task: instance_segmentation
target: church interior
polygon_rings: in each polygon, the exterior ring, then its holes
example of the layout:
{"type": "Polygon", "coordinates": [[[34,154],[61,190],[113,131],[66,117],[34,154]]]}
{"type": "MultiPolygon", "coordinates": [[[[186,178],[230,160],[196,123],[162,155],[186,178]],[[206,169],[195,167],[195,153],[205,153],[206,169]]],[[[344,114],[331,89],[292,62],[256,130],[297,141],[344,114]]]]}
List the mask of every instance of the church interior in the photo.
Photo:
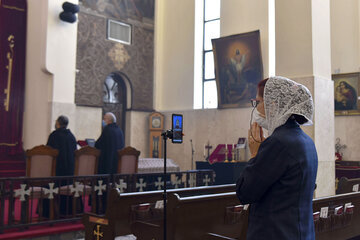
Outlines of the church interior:
{"type": "MultiPolygon", "coordinates": [[[[358,192],[360,180],[360,16],[360,1],[354,0],[111,0],[0,0],[0,77],[0,99],[5,101],[0,110],[0,178],[0,197],[5,193],[5,178],[12,178],[11,188],[27,193],[21,177],[29,176],[26,162],[25,151],[46,143],[58,117],[65,114],[69,120],[68,127],[79,142],[98,139],[102,132],[103,114],[113,112],[117,119],[116,123],[124,133],[125,145],[138,150],[139,171],[142,160],[158,159],[162,167],[164,144],[160,133],[172,127],[172,114],[183,115],[183,143],[175,144],[168,140],[166,144],[168,171],[183,173],[172,177],[189,180],[191,171],[216,167],[208,162],[211,154],[221,145],[225,160],[230,159],[228,165],[245,166],[250,157],[249,149],[246,145],[252,112],[249,97],[246,104],[234,106],[222,104],[219,81],[220,65],[213,59],[221,53],[214,51],[215,42],[211,40],[255,31],[259,37],[258,49],[261,68],[261,80],[273,76],[284,76],[304,85],[310,90],[314,101],[313,125],[301,127],[314,140],[318,157],[318,167],[314,199],[321,199],[313,205],[324,207],[323,198],[335,195],[341,182],[352,181],[349,192],[358,192]],[[349,108],[339,105],[337,91],[343,81],[354,89],[354,105],[349,108]],[[63,6],[64,1],[80,7],[67,22],[58,16],[66,10],[63,6]],[[235,144],[242,145],[240,157],[234,158],[235,144]],[[207,11],[215,16],[209,20],[207,11]],[[214,3],[215,9],[206,9],[214,3]],[[209,27],[216,20],[215,26],[209,27]]],[[[24,229],[22,224],[31,222],[31,215],[39,215],[39,207],[25,208],[37,197],[29,193],[22,201],[12,203],[12,195],[0,200],[0,239],[18,239],[4,236],[9,229],[24,229]]],[[[333,200],[344,204],[351,201],[359,217],[340,221],[349,223],[349,227],[331,225],[331,231],[351,232],[356,221],[360,221],[360,196],[347,200],[333,200]]],[[[89,228],[81,224],[78,230],[90,235],[96,231],[96,222],[89,217],[89,228]]],[[[81,199],[92,203],[81,208],[99,214],[94,196],[81,199]]],[[[111,212],[104,203],[101,211],[111,223],[111,212]]],[[[148,227],[138,223],[130,227],[136,232],[148,227]]],[[[74,210],[71,221],[85,219],[74,210]]],[[[318,239],[329,239],[326,230],[318,230],[323,233],[318,239]]],[[[110,181],[105,177],[90,181],[105,183],[110,181]]],[[[64,197],[74,193],[69,188],[62,191],[64,197]]],[[[77,202],[68,196],[73,209],[77,208],[77,202]]],[[[104,227],[104,233],[114,238],[114,233],[104,227]]],[[[119,176],[115,179],[117,188],[123,183],[119,176]]],[[[50,212],[50,220],[58,219],[56,213],[50,212]]],[[[120,202],[109,191],[107,196],[120,202]]],[[[99,223],[106,218],[95,215],[99,223]]],[[[190,227],[179,220],[178,226],[190,227]]],[[[50,207],[59,200],[50,199],[50,207]]],[[[120,208],[114,207],[114,211],[124,214],[120,208]]],[[[243,221],[241,215],[233,224],[243,221]]],[[[130,233],[119,230],[119,236],[130,233]]],[[[199,204],[198,211],[207,212],[199,204]]],[[[228,167],[226,171],[241,171],[228,167]]],[[[222,175],[217,172],[212,181],[222,175]]],[[[40,207],[44,200],[36,200],[40,207]]],[[[98,235],[98,239],[112,239],[98,235]]],[[[236,180],[225,184],[234,184],[236,180]]],[[[149,231],[156,233],[158,229],[149,231]]]]}

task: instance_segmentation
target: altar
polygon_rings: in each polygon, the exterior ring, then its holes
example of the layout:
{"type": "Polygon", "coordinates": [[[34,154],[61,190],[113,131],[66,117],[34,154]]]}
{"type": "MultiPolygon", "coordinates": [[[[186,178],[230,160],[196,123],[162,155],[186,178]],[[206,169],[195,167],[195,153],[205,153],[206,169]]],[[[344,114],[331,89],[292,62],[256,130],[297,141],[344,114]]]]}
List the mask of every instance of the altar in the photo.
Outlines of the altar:
{"type": "Polygon", "coordinates": [[[243,169],[247,166],[247,162],[233,162],[235,163],[229,162],[217,162],[213,164],[208,163],[210,162],[201,161],[197,161],[196,164],[196,169],[198,170],[205,169],[209,169],[214,170],[215,174],[216,174],[215,179],[215,185],[228,184],[236,183],[236,181],[240,175],[243,169]]]}
{"type": "MultiPolygon", "coordinates": [[[[163,158],[139,158],[138,167],[138,173],[162,173],[164,170],[164,162],[163,158]]],[[[166,161],[167,167],[166,166],[167,172],[176,172],[180,171],[180,167],[171,159],[167,159],[167,163],[166,161]]]]}

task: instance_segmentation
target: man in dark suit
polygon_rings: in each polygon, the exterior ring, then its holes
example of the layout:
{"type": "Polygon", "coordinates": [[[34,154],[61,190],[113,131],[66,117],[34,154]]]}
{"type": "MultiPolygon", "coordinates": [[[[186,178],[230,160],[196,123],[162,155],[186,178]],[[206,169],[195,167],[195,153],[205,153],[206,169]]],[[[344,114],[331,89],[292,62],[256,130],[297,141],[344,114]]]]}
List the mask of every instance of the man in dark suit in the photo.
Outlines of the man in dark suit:
{"type": "Polygon", "coordinates": [[[75,137],[67,127],[69,121],[67,117],[61,114],[56,121],[55,126],[55,130],[50,135],[47,142],[47,145],[58,150],[59,150],[59,154],[57,158],[56,167],[56,176],[70,176],[74,174],[74,152],[76,149],[77,145],[75,137]]]}
{"type": "Polygon", "coordinates": [[[113,113],[107,112],[104,116],[103,120],[105,124],[101,135],[95,144],[95,147],[101,150],[101,154],[99,159],[98,172],[100,174],[113,174],[117,172],[118,155],[117,151],[124,148],[124,136],[122,131],[116,124],[116,118],[113,113]]]}
{"type": "MultiPolygon", "coordinates": [[[[74,173],[74,153],[77,148],[76,140],[74,136],[68,128],[67,128],[69,121],[67,117],[62,115],[57,118],[55,125],[55,129],[49,136],[47,143],[47,145],[60,151],[56,161],[56,176],[72,176],[74,173]]],[[[72,205],[66,206],[67,202],[71,202],[72,197],[60,196],[60,213],[64,215],[72,213],[72,205]]],[[[49,200],[44,198],[43,203],[43,210],[44,208],[43,217],[49,217],[49,211],[48,213],[49,205],[49,200]]],[[[64,180],[60,182],[60,185],[65,185],[72,183],[68,181],[64,180]]],[[[58,183],[55,184],[58,185],[58,183]]]]}
{"type": "MultiPolygon", "coordinates": [[[[116,117],[113,113],[109,112],[104,115],[103,120],[103,130],[101,135],[95,143],[95,147],[101,151],[98,166],[98,174],[113,174],[117,173],[118,159],[118,150],[124,149],[124,136],[122,131],[116,124],[116,117]]],[[[98,198],[96,199],[97,203],[96,206],[97,207],[96,212],[101,215],[106,208],[107,203],[106,196],[108,194],[103,194],[101,198],[101,204],[98,202],[98,198]],[[102,206],[103,211],[100,211],[99,205],[103,205],[102,206]]]]}

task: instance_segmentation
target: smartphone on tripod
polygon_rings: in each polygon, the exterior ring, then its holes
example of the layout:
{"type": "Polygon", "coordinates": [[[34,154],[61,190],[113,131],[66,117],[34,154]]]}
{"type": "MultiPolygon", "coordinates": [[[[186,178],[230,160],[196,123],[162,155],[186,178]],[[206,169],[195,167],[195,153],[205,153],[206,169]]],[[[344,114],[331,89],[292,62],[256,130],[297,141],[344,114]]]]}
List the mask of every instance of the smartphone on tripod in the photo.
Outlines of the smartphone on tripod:
{"type": "Polygon", "coordinates": [[[172,114],[172,133],[173,131],[172,143],[182,143],[183,141],[183,115],[179,114],[172,114]]]}

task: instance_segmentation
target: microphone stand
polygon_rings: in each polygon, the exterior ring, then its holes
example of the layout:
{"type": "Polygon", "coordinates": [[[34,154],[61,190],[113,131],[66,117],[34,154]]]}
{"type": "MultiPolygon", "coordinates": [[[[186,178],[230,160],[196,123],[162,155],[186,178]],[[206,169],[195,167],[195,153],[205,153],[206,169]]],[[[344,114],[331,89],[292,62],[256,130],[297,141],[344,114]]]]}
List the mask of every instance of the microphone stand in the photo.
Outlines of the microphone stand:
{"type": "Polygon", "coordinates": [[[166,146],[167,148],[166,142],[168,138],[172,139],[173,137],[173,131],[171,130],[167,130],[160,135],[163,137],[164,145],[164,174],[163,172],[164,178],[164,184],[163,199],[163,203],[164,211],[163,209],[164,214],[163,219],[164,217],[163,226],[163,230],[164,238],[162,239],[166,240],[167,238],[167,201],[167,192],[166,194],[167,186],[167,172],[166,165],[167,155],[166,157],[167,150],[166,146]]]}
{"type": "Polygon", "coordinates": [[[194,170],[193,163],[193,159],[195,151],[193,147],[192,139],[190,139],[192,152],[191,163],[191,170],[194,170]]]}

